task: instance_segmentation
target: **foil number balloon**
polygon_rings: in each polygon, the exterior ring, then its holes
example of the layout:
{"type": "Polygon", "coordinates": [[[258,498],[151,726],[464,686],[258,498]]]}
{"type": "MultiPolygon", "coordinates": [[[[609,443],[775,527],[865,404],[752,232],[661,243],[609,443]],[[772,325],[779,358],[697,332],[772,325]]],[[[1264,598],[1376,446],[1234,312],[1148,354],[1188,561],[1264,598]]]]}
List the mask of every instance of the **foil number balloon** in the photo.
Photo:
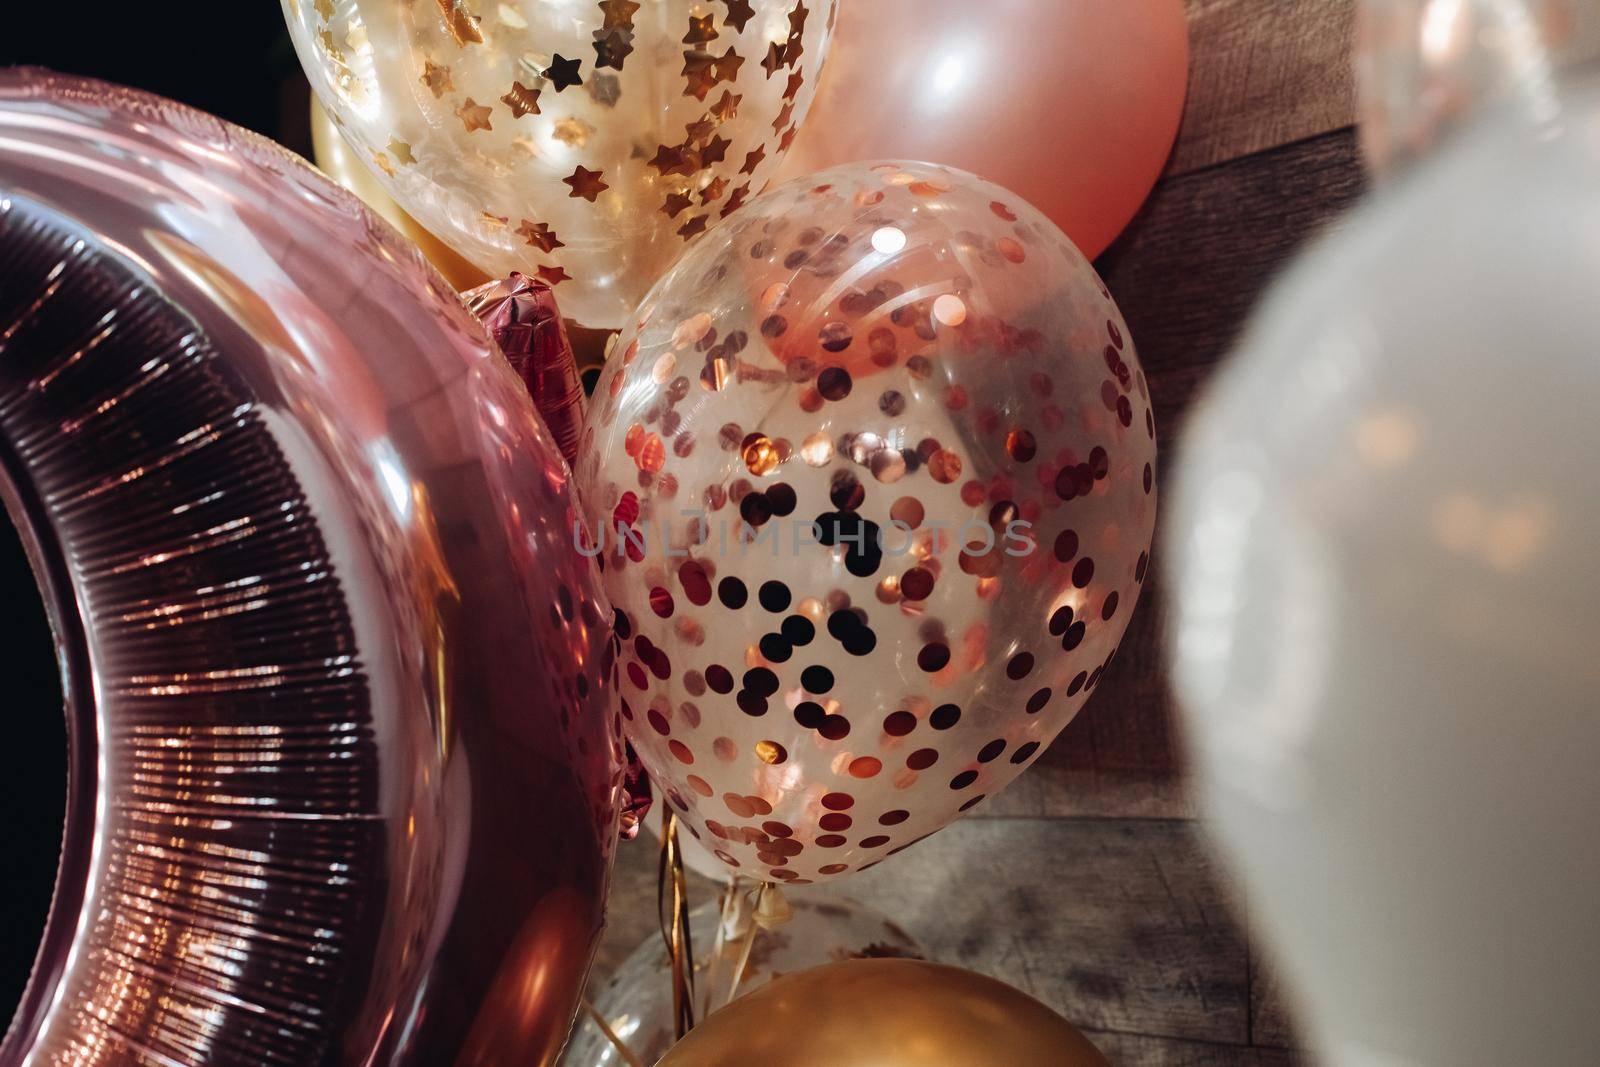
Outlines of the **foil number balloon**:
{"type": "Polygon", "coordinates": [[[1600,926],[1593,911],[1600,888],[1600,778],[1594,765],[1600,750],[1600,496],[1596,492],[1600,331],[1593,296],[1600,270],[1599,82],[1556,95],[1562,119],[1550,135],[1536,136],[1515,112],[1418,167],[1293,269],[1195,417],[1184,447],[1174,524],[1175,676],[1186,710],[1202,793],[1309,1008],[1308,1021],[1332,1064],[1494,1065],[1591,1063],[1600,1044],[1600,926]]]}
{"type": "Polygon", "coordinates": [[[1001,188],[936,165],[892,164],[843,166],[771,192],[689,251],[655,289],[617,343],[591,402],[577,473],[624,645],[623,713],[633,744],[687,827],[731,867],[751,876],[803,883],[865,867],[948,823],[1015,777],[1077,712],[1115,650],[1139,593],[1154,516],[1155,437],[1148,392],[1121,317],[1092,268],[1051,222],[1001,188]]]}
{"type": "Polygon", "coordinates": [[[468,259],[497,277],[517,270],[556,285],[564,313],[588,327],[618,327],[687,241],[736,210],[767,184],[805,116],[832,30],[837,0],[282,0],[291,32],[315,91],[366,163],[406,212],[468,259]]]}
{"type": "Polygon", "coordinates": [[[61,649],[72,749],[69,812],[55,899],[36,967],[0,1053],[2,1065],[550,1064],[565,1039],[597,938],[615,828],[616,747],[599,588],[564,533],[572,510],[564,466],[503,359],[420,253],[338,188],[279,147],[182,106],[103,84],[15,70],[0,75],[0,493],[32,550],[61,649]]]}

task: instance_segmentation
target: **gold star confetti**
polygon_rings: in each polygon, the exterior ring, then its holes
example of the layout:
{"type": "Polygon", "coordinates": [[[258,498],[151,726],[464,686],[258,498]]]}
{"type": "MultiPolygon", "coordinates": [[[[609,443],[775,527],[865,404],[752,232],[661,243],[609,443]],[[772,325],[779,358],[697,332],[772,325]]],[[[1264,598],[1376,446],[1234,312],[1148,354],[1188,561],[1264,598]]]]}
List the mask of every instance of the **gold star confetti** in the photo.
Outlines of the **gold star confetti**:
{"type": "Polygon", "coordinates": [[[446,28],[458,46],[484,42],[481,33],[478,28],[479,18],[468,11],[463,0],[436,0],[446,28]]]}
{"type": "Polygon", "coordinates": [[[805,79],[802,70],[796,69],[790,75],[783,96],[785,100],[792,100],[797,96],[804,84],[805,79]]]}
{"type": "Polygon", "coordinates": [[[566,59],[558,53],[553,56],[551,64],[543,73],[559,93],[568,87],[582,84],[580,73],[580,61],[576,59],[566,59]]]}
{"type": "Polygon", "coordinates": [[[703,166],[708,166],[716,163],[720,163],[725,159],[727,150],[732,141],[719,135],[710,140],[701,153],[701,161],[703,166]]]}
{"type": "Polygon", "coordinates": [[[722,56],[716,60],[716,73],[719,81],[733,81],[737,79],[740,69],[745,59],[738,55],[731,45],[722,56]]]}
{"type": "Polygon", "coordinates": [[[714,132],[716,124],[710,120],[709,114],[697,120],[686,125],[685,130],[688,142],[693,143],[702,142],[714,132]]]}
{"type": "Polygon", "coordinates": [[[744,174],[752,174],[764,159],[765,155],[765,144],[758,145],[756,149],[748,153],[739,173],[744,174]]]}
{"type": "Polygon", "coordinates": [[[341,66],[346,64],[346,56],[342,48],[336,43],[330,30],[324,28],[318,31],[318,38],[324,50],[335,63],[341,66]]]}
{"type": "Polygon", "coordinates": [[[317,14],[324,20],[332,20],[334,11],[332,0],[316,0],[314,7],[317,14]]]}
{"type": "Polygon", "coordinates": [[[738,109],[743,97],[742,95],[733,95],[730,90],[724,90],[721,98],[712,106],[711,114],[720,121],[727,122],[737,117],[738,109]]]}
{"type": "Polygon", "coordinates": [[[803,35],[805,24],[809,15],[809,11],[806,7],[805,3],[801,0],[789,14],[788,18],[790,23],[791,31],[790,36],[796,38],[803,35]]]}
{"type": "Polygon", "coordinates": [[[720,213],[724,219],[729,215],[743,206],[750,190],[750,186],[746,184],[735,189],[720,213]]]}
{"type": "Polygon", "coordinates": [[[520,118],[530,114],[540,114],[539,102],[540,90],[536,88],[531,88],[518,81],[514,81],[511,89],[499,99],[508,106],[514,117],[520,118]]]}
{"type": "Polygon", "coordinates": [[[624,28],[631,29],[633,25],[633,15],[640,8],[640,3],[635,0],[601,0],[599,6],[605,15],[604,29],[624,28]]]}
{"type": "Polygon", "coordinates": [[[565,245],[546,223],[536,223],[524,218],[515,232],[525,240],[529,246],[538,248],[542,252],[549,253],[556,249],[565,245]]]}
{"type": "Polygon", "coordinates": [[[667,197],[663,205],[662,212],[672,218],[676,218],[679,213],[693,204],[691,198],[679,192],[674,192],[667,197]]]}
{"type": "Polygon", "coordinates": [[[777,132],[790,123],[794,109],[794,102],[786,101],[779,114],[772,124],[772,129],[777,132]]]}
{"type": "Polygon", "coordinates": [[[779,141],[780,150],[785,152],[789,150],[797,134],[797,126],[790,126],[783,134],[779,141]]]}
{"type": "Polygon", "coordinates": [[[571,187],[570,198],[582,198],[593,203],[599,194],[610,187],[602,180],[603,170],[589,171],[580,164],[576,168],[573,174],[562,181],[571,187]]]}
{"type": "Polygon", "coordinates": [[[663,144],[658,146],[657,152],[649,164],[657,169],[662,176],[678,173],[689,174],[698,168],[691,165],[683,146],[668,146],[663,144]]]}
{"type": "Polygon", "coordinates": [[[587,144],[589,137],[594,131],[594,127],[580,119],[570,116],[557,122],[552,129],[552,137],[570,147],[579,148],[583,147],[587,144]]]}
{"type": "Polygon", "coordinates": [[[689,29],[681,43],[692,45],[708,43],[714,40],[717,35],[713,15],[708,14],[702,18],[698,18],[692,15],[689,16],[689,29]]]}
{"type": "Polygon", "coordinates": [[[469,96],[454,112],[460,118],[467,132],[474,132],[480,130],[493,130],[490,119],[491,109],[488,105],[479,105],[469,96]]]}
{"type": "Polygon", "coordinates": [[[396,173],[388,157],[383,152],[373,152],[372,157],[375,165],[392,178],[396,173]]]}
{"type": "Polygon", "coordinates": [[[761,65],[769,79],[786,64],[787,47],[774,42],[769,44],[769,50],[761,65]]]}
{"type": "Polygon", "coordinates": [[[631,32],[620,29],[596,31],[593,45],[596,52],[595,68],[610,67],[619,71],[624,69],[624,62],[633,49],[631,32]]]}
{"type": "Polygon", "coordinates": [[[411,146],[407,143],[391,136],[386,146],[387,152],[392,155],[403,165],[414,165],[416,161],[412,152],[411,146]]]}
{"type": "Polygon", "coordinates": [[[686,241],[701,233],[706,229],[708,216],[704,215],[697,215],[692,218],[675,232],[686,241]]]}
{"type": "Polygon", "coordinates": [[[445,92],[453,90],[454,86],[449,68],[435,63],[430,59],[425,61],[425,70],[421,77],[421,82],[432,91],[436,98],[441,98],[445,92]]]}
{"type": "Polygon", "coordinates": [[[553,287],[572,277],[561,266],[540,266],[536,272],[540,279],[553,287]]]}
{"type": "Polygon", "coordinates": [[[496,229],[503,229],[508,225],[509,219],[505,216],[498,216],[484,210],[479,217],[483,225],[496,229]]]}
{"type": "Polygon", "coordinates": [[[701,190],[700,196],[702,204],[708,204],[720,198],[726,190],[729,183],[725,177],[716,177],[701,190]]]}
{"type": "Polygon", "coordinates": [[[682,73],[686,79],[684,94],[703,101],[717,80],[716,60],[708,54],[700,52],[685,52],[685,63],[682,73]]]}
{"type": "Polygon", "coordinates": [[[727,13],[725,19],[726,24],[733,27],[736,31],[742,33],[746,25],[755,13],[753,8],[748,0],[723,0],[727,8],[727,13]]]}

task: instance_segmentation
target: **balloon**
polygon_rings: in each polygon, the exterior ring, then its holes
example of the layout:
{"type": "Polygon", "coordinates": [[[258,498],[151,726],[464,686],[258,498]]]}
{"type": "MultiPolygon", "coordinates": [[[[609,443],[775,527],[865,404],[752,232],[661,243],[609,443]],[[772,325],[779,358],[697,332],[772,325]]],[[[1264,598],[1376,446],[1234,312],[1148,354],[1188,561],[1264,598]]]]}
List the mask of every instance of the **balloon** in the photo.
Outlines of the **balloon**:
{"type": "Polygon", "coordinates": [[[568,473],[506,362],[417,249],[299,159],[252,134],[159,98],[94,82],[14,69],[0,74],[0,436],[6,504],[32,550],[58,639],[72,746],[67,824],[56,894],[34,973],[0,1053],[1,1064],[551,1064],[567,1034],[598,936],[616,826],[617,750],[601,594],[590,565],[570,548],[568,473]]]}
{"type": "Polygon", "coordinates": [[[842,6],[836,48],[823,75],[811,121],[803,128],[777,179],[781,182],[840,164],[867,158],[915,158],[967,169],[1009,188],[1047,214],[1092,260],[1131,220],[1165,166],[1183,109],[1188,65],[1187,24],[1182,0],[1078,0],[1042,3],[1037,0],[919,0],[915,4],[870,0],[842,6]]]}
{"type": "Polygon", "coordinates": [[[1313,1030],[1331,1063],[1492,1064],[1585,1062],[1600,1045],[1600,977],[1582,962],[1600,958],[1594,900],[1600,888],[1599,782],[1600,634],[1600,499],[1594,492],[1600,325],[1591,309],[1600,267],[1594,190],[1600,185],[1600,82],[1558,96],[1564,121],[1540,138],[1512,119],[1468,136],[1380,196],[1295,267],[1270,298],[1243,347],[1193,418],[1185,440],[1173,544],[1174,666],[1203,797],[1306,998],[1313,1030]]]}
{"type": "MultiPolygon", "coordinates": [[[[741,996],[785,974],[833,961],[864,958],[924,958],[924,949],[892,920],[848,898],[796,898],[791,901],[795,917],[782,927],[757,933],[739,990],[741,996]]],[[[655,1064],[674,1041],[670,960],[660,935],[653,935],[640,945],[619,968],[596,999],[595,1009],[617,1035],[642,1062],[655,1064]]],[[[614,1044],[592,1024],[580,1024],[561,1060],[562,1067],[623,1067],[625,1063],[614,1044]]],[[[691,931],[696,953],[697,990],[705,992],[708,951],[715,941],[720,912],[716,904],[706,904],[690,913],[691,931]]]]}
{"type": "Polygon", "coordinates": [[[648,297],[631,326],[620,335],[589,406],[577,473],[590,533],[585,549],[602,555],[623,649],[624,727],[661,794],[726,865],[752,877],[803,884],[864,867],[938,829],[1014,778],[1074,715],[1101,677],[1138,598],[1154,514],[1155,438],[1147,388],[1120,314],[1091,267],[1048,220],[1012,194],[967,174],[924,163],[847,166],[774,190],[689,251],[648,297]]]}
{"type": "Polygon", "coordinates": [[[810,106],[818,70],[827,51],[838,0],[651,0],[508,0],[504,3],[281,0],[297,51],[319,98],[382,186],[421,223],[469,260],[498,277],[518,270],[558,286],[564,312],[587,327],[618,327],[687,242],[736,210],[768,182],[810,106]]]}
{"type": "Polygon", "coordinates": [[[483,324],[524,385],[565,461],[573,463],[582,422],[584,393],[571,344],[550,285],[513,273],[508,279],[492,282],[461,294],[462,301],[483,324]]]}
{"type": "Polygon", "coordinates": [[[1600,54],[1600,7],[1571,0],[1364,0],[1359,4],[1355,52],[1361,144],[1371,170],[1383,177],[1429,153],[1439,141],[1488,108],[1504,109],[1536,129],[1559,118],[1559,109],[1554,107],[1558,71],[1600,54]]]}
{"type": "Polygon", "coordinates": [[[420,248],[455,289],[464,290],[490,282],[490,276],[467,261],[419,224],[396,203],[355,155],[319,102],[314,97],[311,104],[311,126],[315,161],[318,167],[345,188],[356,195],[420,248]]]}
{"type": "Polygon", "coordinates": [[[784,977],[730,1004],[698,1025],[660,1061],[659,1067],[862,1067],[993,1067],[997,1065],[1048,1064],[1052,1067],[1110,1067],[1104,1056],[1069,1022],[1039,1002],[994,979],[952,967],[912,960],[876,959],[834,963],[784,977]]]}

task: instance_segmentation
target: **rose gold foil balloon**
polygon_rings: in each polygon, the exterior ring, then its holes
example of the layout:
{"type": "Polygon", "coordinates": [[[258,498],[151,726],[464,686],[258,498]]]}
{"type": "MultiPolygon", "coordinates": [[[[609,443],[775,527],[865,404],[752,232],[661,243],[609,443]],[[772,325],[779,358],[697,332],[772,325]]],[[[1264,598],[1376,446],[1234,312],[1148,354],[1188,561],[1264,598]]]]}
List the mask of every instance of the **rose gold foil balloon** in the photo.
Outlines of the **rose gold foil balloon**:
{"type": "Polygon", "coordinates": [[[1186,88],[1188,55],[1186,13],[1181,0],[867,0],[841,6],[835,49],[823,74],[812,118],[802,129],[777,181],[859,159],[894,157],[924,159],[967,169],[1010,188],[1052,218],[1090,259],[1098,255],[1132,218],[1162,170],[1178,127],[1186,88]]]}
{"type": "Polygon", "coordinates": [[[623,642],[623,719],[664,800],[726,865],[752,877],[804,883],[868,866],[943,826],[1013,779],[1081,708],[1114,651],[1138,598],[1155,511],[1155,438],[1148,391],[1120,314],[1091,266],[1051,222],[1010,192],[959,171],[918,163],[844,166],[770,192],[691,249],[653,291],[617,342],[590,404],[577,470],[623,642]]]}
{"type": "Polygon", "coordinates": [[[807,112],[832,31],[835,0],[281,0],[290,30],[312,86],[362,160],[403,208],[467,259],[498,277],[516,270],[558,286],[564,313],[589,328],[617,328],[688,241],[733,212],[768,183],[807,112]]]}
{"type": "Polygon", "coordinates": [[[1364,0],[1359,6],[1354,60],[1357,77],[1361,144],[1371,169],[1383,177],[1427,154],[1467,121],[1491,111],[1504,111],[1532,128],[1553,128],[1563,118],[1556,86],[1560,70],[1600,57],[1600,6],[1580,0],[1364,0]]]}
{"type": "Polygon", "coordinates": [[[660,1061],[659,1067],[965,1067],[1107,1067],[1110,1062],[1071,1023],[1035,999],[997,980],[956,968],[914,960],[870,959],[839,962],[785,976],[747,995],[705,1020],[660,1061]]]}
{"type": "Polygon", "coordinates": [[[72,746],[69,808],[55,901],[33,976],[0,1052],[0,1065],[549,1064],[566,1037],[597,937],[615,832],[617,768],[600,593],[589,565],[571,549],[568,473],[506,362],[417,249],[305,163],[254,135],[156,97],[78,79],[10,70],[0,85],[0,490],[32,553],[59,641],[72,746]]]}

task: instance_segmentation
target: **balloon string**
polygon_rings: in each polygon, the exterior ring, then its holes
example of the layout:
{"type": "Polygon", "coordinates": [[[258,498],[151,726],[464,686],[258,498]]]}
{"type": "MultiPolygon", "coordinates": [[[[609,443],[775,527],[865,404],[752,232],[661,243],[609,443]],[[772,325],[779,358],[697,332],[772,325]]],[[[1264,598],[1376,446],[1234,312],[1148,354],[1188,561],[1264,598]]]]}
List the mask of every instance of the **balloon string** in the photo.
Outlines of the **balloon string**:
{"type": "Polygon", "coordinates": [[[742,935],[735,966],[730,977],[726,992],[720,1006],[725,1006],[735,998],[751,954],[754,942],[761,925],[754,917],[760,913],[762,905],[770,887],[768,883],[761,883],[756,889],[747,928],[742,935]]]}
{"type": "Polygon", "coordinates": [[[677,836],[677,818],[668,806],[663,805],[663,825],[661,858],[658,873],[658,914],[671,965],[672,974],[675,1036],[680,1040],[694,1027],[694,966],[688,914],[687,888],[682,855],[677,836]]]}
{"type": "Polygon", "coordinates": [[[586,996],[582,1002],[590,1020],[601,1032],[616,1050],[618,1054],[628,1067],[645,1067],[644,1063],[617,1034],[589,999],[586,996]]]}
{"type": "MultiPolygon", "coordinates": [[[[721,895],[721,913],[716,936],[704,978],[704,985],[699,1004],[702,1013],[709,1013],[724,1005],[731,997],[718,1000],[716,993],[729,982],[728,973],[738,952],[733,944],[735,940],[742,942],[753,919],[751,903],[743,885],[744,879],[736,873],[731,873],[721,895]]],[[[737,987],[742,968],[733,972],[732,987],[737,987]]]]}

